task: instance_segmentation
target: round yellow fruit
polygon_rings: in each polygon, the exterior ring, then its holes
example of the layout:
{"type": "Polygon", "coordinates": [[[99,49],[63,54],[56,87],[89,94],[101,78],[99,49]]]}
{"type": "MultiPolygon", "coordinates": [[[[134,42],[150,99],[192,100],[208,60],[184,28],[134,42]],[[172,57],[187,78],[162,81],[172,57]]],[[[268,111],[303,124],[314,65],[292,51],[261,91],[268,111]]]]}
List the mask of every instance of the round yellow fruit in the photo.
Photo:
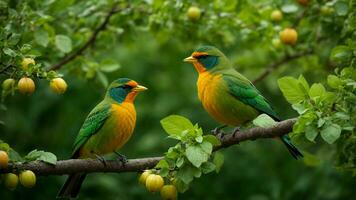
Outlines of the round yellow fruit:
{"type": "Polygon", "coordinates": [[[164,180],[163,179],[160,175],[151,174],[147,177],[146,182],[146,187],[148,191],[152,192],[156,192],[160,191],[164,184],[164,180]]]}
{"type": "Polygon", "coordinates": [[[284,29],[284,30],[280,32],[280,39],[284,44],[293,45],[297,42],[298,35],[296,30],[292,28],[288,28],[284,29]]]}
{"type": "Polygon", "coordinates": [[[23,70],[27,70],[29,65],[31,65],[29,64],[35,65],[35,60],[32,58],[24,58],[21,63],[22,68],[23,70]]]}
{"type": "Polygon", "coordinates": [[[283,16],[282,12],[279,10],[275,10],[271,13],[271,17],[272,21],[276,21],[277,22],[282,20],[283,16]]]}
{"type": "Polygon", "coordinates": [[[176,200],[177,198],[177,190],[175,186],[173,185],[167,185],[163,186],[160,192],[161,196],[163,200],[176,200]]]}
{"type": "Polygon", "coordinates": [[[34,81],[30,78],[26,77],[24,77],[20,79],[18,83],[18,87],[19,91],[23,94],[30,95],[35,91],[35,85],[34,81]]]}
{"type": "Polygon", "coordinates": [[[277,49],[281,47],[281,42],[279,38],[274,38],[272,41],[273,46],[277,49]]]}
{"type": "Polygon", "coordinates": [[[201,12],[200,8],[193,6],[189,8],[187,12],[187,15],[190,20],[195,21],[199,20],[201,16],[201,12]]]}
{"type": "Polygon", "coordinates": [[[60,78],[55,78],[50,81],[50,86],[51,90],[57,94],[63,94],[66,90],[67,88],[67,84],[64,79],[60,78]]]}
{"type": "Polygon", "coordinates": [[[17,175],[12,173],[7,173],[9,174],[5,174],[4,177],[4,184],[8,189],[13,190],[17,187],[18,181],[18,177],[17,175]]]}
{"type": "Polygon", "coordinates": [[[19,178],[20,182],[23,186],[27,188],[31,188],[35,186],[36,182],[36,176],[33,171],[28,170],[24,170],[26,171],[22,171],[19,175],[19,178]]]}
{"type": "Polygon", "coordinates": [[[139,179],[139,183],[143,185],[147,184],[146,183],[147,177],[151,174],[153,173],[149,170],[145,170],[140,176],[139,179]]]}
{"type": "Polygon", "coordinates": [[[0,153],[0,169],[3,168],[1,169],[7,168],[9,160],[8,154],[4,151],[1,150],[0,153]]]}
{"type": "Polygon", "coordinates": [[[8,91],[12,89],[15,85],[16,82],[15,79],[9,78],[5,80],[4,80],[2,84],[2,88],[4,91],[8,91]]]}

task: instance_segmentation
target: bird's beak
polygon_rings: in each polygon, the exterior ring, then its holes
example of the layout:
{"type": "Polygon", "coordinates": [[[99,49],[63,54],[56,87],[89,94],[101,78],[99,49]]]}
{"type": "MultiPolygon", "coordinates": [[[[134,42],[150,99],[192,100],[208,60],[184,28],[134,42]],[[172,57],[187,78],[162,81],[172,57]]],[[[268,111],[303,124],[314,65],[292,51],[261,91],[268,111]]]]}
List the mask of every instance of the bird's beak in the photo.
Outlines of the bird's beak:
{"type": "Polygon", "coordinates": [[[197,59],[191,56],[188,57],[183,60],[184,62],[193,63],[197,61],[197,59]]]}
{"type": "Polygon", "coordinates": [[[148,89],[148,88],[145,87],[140,85],[137,85],[134,89],[133,87],[133,91],[138,92],[144,91],[148,89]]]}

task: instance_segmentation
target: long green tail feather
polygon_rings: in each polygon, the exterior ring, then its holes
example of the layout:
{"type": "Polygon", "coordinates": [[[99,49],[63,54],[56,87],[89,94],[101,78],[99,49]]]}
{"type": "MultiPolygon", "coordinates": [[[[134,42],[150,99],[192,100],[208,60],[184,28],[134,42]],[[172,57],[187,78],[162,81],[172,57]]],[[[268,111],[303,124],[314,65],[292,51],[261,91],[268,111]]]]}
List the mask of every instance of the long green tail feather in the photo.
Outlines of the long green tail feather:
{"type": "Polygon", "coordinates": [[[285,135],[280,137],[282,141],[287,148],[288,150],[294,158],[298,160],[298,159],[303,157],[303,155],[297,148],[297,147],[292,144],[288,135],[285,135]]]}

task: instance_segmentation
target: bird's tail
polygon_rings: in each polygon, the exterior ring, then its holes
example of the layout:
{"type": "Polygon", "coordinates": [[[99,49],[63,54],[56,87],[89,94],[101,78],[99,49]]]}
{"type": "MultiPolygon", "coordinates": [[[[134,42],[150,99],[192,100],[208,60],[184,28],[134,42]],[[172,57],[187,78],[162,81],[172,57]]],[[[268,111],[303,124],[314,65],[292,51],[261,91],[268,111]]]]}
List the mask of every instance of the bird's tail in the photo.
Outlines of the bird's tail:
{"type": "Polygon", "coordinates": [[[59,192],[57,196],[57,198],[75,198],[77,197],[80,190],[82,184],[86,176],[86,174],[80,173],[76,173],[78,174],[73,174],[69,175],[69,176],[59,192]]]}
{"type": "Polygon", "coordinates": [[[280,138],[284,144],[286,146],[288,150],[295,159],[302,158],[303,156],[303,154],[297,149],[298,148],[294,146],[290,140],[289,136],[288,135],[284,135],[280,137],[280,138]]]}

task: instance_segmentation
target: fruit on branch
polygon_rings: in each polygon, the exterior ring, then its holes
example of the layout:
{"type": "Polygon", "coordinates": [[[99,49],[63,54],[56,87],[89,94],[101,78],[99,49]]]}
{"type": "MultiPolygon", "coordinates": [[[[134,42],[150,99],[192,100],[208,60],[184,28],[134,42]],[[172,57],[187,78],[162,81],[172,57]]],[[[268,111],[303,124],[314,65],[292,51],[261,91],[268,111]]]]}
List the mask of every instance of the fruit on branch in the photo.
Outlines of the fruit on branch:
{"type": "Polygon", "coordinates": [[[21,66],[23,70],[28,70],[28,67],[30,64],[35,65],[35,60],[32,58],[24,58],[21,63],[21,66]]]}
{"type": "Polygon", "coordinates": [[[292,28],[288,28],[284,29],[284,30],[280,32],[280,40],[285,44],[290,45],[294,45],[297,41],[298,35],[296,30],[292,28]]]}
{"type": "Polygon", "coordinates": [[[281,46],[281,42],[279,38],[274,38],[272,41],[273,46],[277,49],[279,49],[281,46]]]}
{"type": "Polygon", "coordinates": [[[177,198],[177,190],[175,186],[173,185],[164,185],[161,190],[160,193],[163,200],[176,200],[177,198]]]}
{"type": "Polygon", "coordinates": [[[297,0],[298,3],[303,6],[307,6],[309,4],[309,0],[297,0]]]}
{"type": "Polygon", "coordinates": [[[12,173],[7,173],[9,174],[5,174],[4,177],[4,183],[5,187],[6,187],[11,190],[13,190],[17,187],[18,181],[18,177],[17,175],[12,173]]]}
{"type": "Polygon", "coordinates": [[[19,178],[20,182],[23,186],[27,188],[31,188],[35,186],[36,182],[36,176],[33,171],[28,170],[24,170],[26,171],[22,171],[19,175],[19,178]]]}
{"type": "Polygon", "coordinates": [[[66,91],[67,87],[67,84],[64,79],[60,78],[55,78],[50,81],[50,87],[53,92],[57,94],[62,94],[66,91]]]}
{"type": "Polygon", "coordinates": [[[139,183],[143,185],[147,184],[146,183],[147,177],[153,173],[149,170],[145,170],[140,176],[139,179],[139,183]]]}
{"type": "Polygon", "coordinates": [[[35,90],[35,85],[34,81],[30,78],[26,77],[24,77],[20,79],[18,83],[18,88],[20,92],[20,93],[28,95],[31,95],[35,90]]]}
{"type": "Polygon", "coordinates": [[[164,182],[163,178],[159,175],[153,174],[151,174],[147,177],[146,182],[146,187],[148,191],[152,192],[156,192],[160,191],[164,184],[164,182]]]}
{"type": "Polygon", "coordinates": [[[188,15],[189,20],[194,21],[195,21],[199,20],[201,16],[201,12],[200,8],[193,6],[189,8],[187,12],[187,17],[188,15]]]}
{"type": "Polygon", "coordinates": [[[281,21],[283,19],[283,15],[281,11],[279,10],[274,10],[273,12],[272,10],[271,16],[271,20],[277,22],[281,21]]]}
{"type": "Polygon", "coordinates": [[[4,151],[1,150],[0,153],[0,169],[2,169],[7,168],[9,160],[8,154],[4,151]]]}
{"type": "Polygon", "coordinates": [[[5,80],[4,80],[2,84],[2,89],[5,91],[9,91],[14,87],[16,82],[15,79],[9,78],[5,80]]]}

